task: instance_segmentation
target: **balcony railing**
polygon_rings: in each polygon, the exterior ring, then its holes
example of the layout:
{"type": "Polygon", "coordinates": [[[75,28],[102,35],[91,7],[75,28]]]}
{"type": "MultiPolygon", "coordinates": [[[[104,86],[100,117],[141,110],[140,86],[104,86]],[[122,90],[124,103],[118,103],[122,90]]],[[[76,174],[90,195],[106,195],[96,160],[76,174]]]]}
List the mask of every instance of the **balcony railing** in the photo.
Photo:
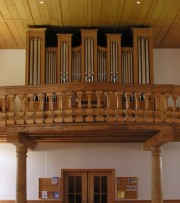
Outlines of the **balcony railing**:
{"type": "Polygon", "coordinates": [[[3,87],[0,88],[0,126],[15,125],[26,125],[62,123],[70,123],[109,122],[130,123],[134,122],[139,123],[180,123],[180,86],[170,85],[124,85],[117,83],[109,83],[105,82],[100,83],[92,82],[87,83],[81,82],[69,83],[56,85],[34,86],[25,86],[3,87]]]}

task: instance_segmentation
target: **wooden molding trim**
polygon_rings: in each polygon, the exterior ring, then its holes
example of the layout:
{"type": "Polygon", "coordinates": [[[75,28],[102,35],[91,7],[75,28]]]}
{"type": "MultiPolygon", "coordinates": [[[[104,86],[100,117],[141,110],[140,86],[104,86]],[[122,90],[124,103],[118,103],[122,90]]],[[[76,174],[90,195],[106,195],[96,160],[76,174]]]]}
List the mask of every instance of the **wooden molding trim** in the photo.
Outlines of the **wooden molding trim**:
{"type": "MultiPolygon", "coordinates": [[[[134,203],[132,202],[137,203],[151,203],[151,200],[117,200],[113,202],[116,203],[130,203],[128,202],[134,203]]],[[[43,203],[53,203],[55,202],[62,203],[61,201],[57,200],[27,200],[27,203],[40,203],[38,202],[43,203]]],[[[164,203],[179,203],[180,201],[180,199],[175,199],[177,200],[163,200],[164,203]]],[[[0,203],[15,203],[15,200],[0,200],[0,203]]]]}

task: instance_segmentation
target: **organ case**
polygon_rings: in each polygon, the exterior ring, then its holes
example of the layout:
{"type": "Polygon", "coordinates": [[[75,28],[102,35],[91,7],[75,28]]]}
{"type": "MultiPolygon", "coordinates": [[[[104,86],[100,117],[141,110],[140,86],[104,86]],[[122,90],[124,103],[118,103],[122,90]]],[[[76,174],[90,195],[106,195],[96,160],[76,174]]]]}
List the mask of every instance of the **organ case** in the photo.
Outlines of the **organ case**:
{"type": "Polygon", "coordinates": [[[80,30],[81,34],[81,45],[77,47],[72,47],[72,38],[73,34],[57,34],[57,47],[45,47],[45,41],[46,29],[35,28],[27,30],[26,64],[26,85],[38,85],[62,83],[81,81],[79,82],[108,82],[128,84],[153,84],[153,50],[152,29],[148,28],[132,28],[133,46],[129,47],[122,47],[121,42],[122,34],[106,34],[107,42],[107,47],[102,47],[97,44],[98,30],[96,29],[84,29],[80,30]]]}

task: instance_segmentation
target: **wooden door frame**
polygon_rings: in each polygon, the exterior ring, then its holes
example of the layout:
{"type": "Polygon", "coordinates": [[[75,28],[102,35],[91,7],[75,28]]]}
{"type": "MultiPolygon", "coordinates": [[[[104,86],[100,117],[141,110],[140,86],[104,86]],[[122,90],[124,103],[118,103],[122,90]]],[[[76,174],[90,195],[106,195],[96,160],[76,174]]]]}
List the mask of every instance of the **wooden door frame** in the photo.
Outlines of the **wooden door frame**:
{"type": "Polygon", "coordinates": [[[105,172],[109,172],[111,175],[111,189],[112,201],[116,200],[115,199],[115,169],[61,169],[61,195],[62,199],[60,200],[64,201],[64,181],[65,173],[74,172],[100,172],[104,173],[105,172]]]}

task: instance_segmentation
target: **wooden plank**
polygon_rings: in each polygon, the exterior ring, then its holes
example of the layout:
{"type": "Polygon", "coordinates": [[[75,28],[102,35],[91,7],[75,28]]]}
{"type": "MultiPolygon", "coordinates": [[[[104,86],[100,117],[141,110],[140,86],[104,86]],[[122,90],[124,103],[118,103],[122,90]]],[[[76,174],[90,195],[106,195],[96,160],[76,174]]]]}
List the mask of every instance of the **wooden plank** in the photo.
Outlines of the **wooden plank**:
{"type": "Polygon", "coordinates": [[[88,24],[88,11],[92,9],[90,8],[92,7],[88,8],[88,1],[80,0],[79,1],[79,15],[80,21],[79,25],[85,27],[83,26],[87,26],[88,24]]]}
{"type": "MultiPolygon", "coordinates": [[[[6,49],[7,48],[7,44],[5,38],[5,36],[1,34],[1,29],[0,32],[0,49],[6,49]]],[[[0,24],[1,26],[1,21],[0,24]]]]}
{"type": "Polygon", "coordinates": [[[96,0],[96,4],[95,2],[92,6],[92,26],[99,26],[100,24],[100,14],[101,4],[101,0],[96,0]]]}
{"type": "Polygon", "coordinates": [[[118,19],[117,18],[118,15],[120,4],[122,4],[121,1],[113,0],[112,0],[110,6],[109,17],[109,21],[108,25],[112,26],[116,26],[117,24],[117,20],[120,20],[118,19]]]}
{"type": "MultiPolygon", "coordinates": [[[[19,17],[22,19],[27,19],[31,16],[29,16],[27,10],[27,6],[25,6],[24,1],[25,0],[14,0],[16,7],[16,8],[18,12],[19,17]]],[[[27,5],[27,2],[26,3],[27,5]]],[[[29,13],[30,15],[30,12],[29,13]]]]}
{"type": "Polygon", "coordinates": [[[53,1],[49,0],[47,1],[46,2],[47,8],[50,21],[50,24],[53,26],[58,26],[59,25],[57,15],[57,10],[59,7],[56,9],[56,2],[58,1],[53,1]]]}
{"type": "Polygon", "coordinates": [[[62,16],[61,5],[59,0],[56,0],[54,1],[56,10],[57,15],[56,13],[58,21],[59,22],[57,22],[59,26],[62,26],[63,25],[62,20],[62,16]]]}
{"type": "Polygon", "coordinates": [[[47,2],[46,4],[47,0],[46,1],[45,0],[43,4],[39,3],[39,0],[37,0],[37,3],[39,10],[41,18],[45,20],[49,20],[49,15],[47,5],[47,2]]]}
{"type": "Polygon", "coordinates": [[[15,2],[13,1],[15,0],[7,0],[5,1],[8,8],[10,12],[11,18],[13,19],[17,19],[15,20],[20,19],[16,6],[15,2]]]}
{"type": "MultiPolygon", "coordinates": [[[[171,12],[171,16],[174,11],[175,11],[174,8],[176,4],[175,5],[176,1],[177,0],[166,0],[166,2],[163,8],[162,12],[161,12],[159,17],[161,21],[163,18],[163,20],[167,20],[169,17],[169,16],[171,12]]],[[[177,12],[178,12],[176,9],[176,14],[177,16],[177,12]]]]}
{"type": "Polygon", "coordinates": [[[129,18],[132,20],[133,20],[133,21],[132,25],[135,26],[138,22],[141,9],[142,5],[142,3],[138,4],[137,5],[136,1],[134,1],[132,7],[129,18]]]}
{"type": "MultiPolygon", "coordinates": [[[[168,19],[171,20],[178,20],[179,18],[178,17],[179,15],[180,1],[178,0],[174,1],[173,2],[173,6],[169,12],[168,19]]],[[[169,0],[167,0],[171,2],[173,1],[169,0]]]]}
{"type": "Polygon", "coordinates": [[[7,25],[16,44],[16,47],[23,48],[25,48],[25,43],[23,43],[21,36],[19,32],[18,27],[17,28],[15,23],[17,22],[13,22],[9,21],[8,20],[7,25]]]}
{"type": "Polygon", "coordinates": [[[56,5],[57,1],[47,0],[46,1],[46,5],[48,13],[50,20],[57,20],[57,14],[56,5]]]}
{"type": "Polygon", "coordinates": [[[170,130],[166,131],[161,131],[157,134],[152,137],[151,139],[147,140],[144,144],[144,150],[149,150],[153,147],[161,146],[166,143],[172,141],[173,141],[174,137],[173,130],[170,130]]]}
{"type": "Polygon", "coordinates": [[[40,20],[41,18],[41,17],[38,5],[37,0],[28,0],[28,4],[31,12],[32,18],[34,20],[40,20]]]}
{"type": "Polygon", "coordinates": [[[157,20],[160,16],[161,12],[162,12],[165,5],[166,1],[160,0],[158,1],[156,1],[156,6],[154,8],[151,16],[150,19],[157,20]]]}
{"type": "Polygon", "coordinates": [[[87,13],[88,21],[88,26],[92,26],[92,5],[93,3],[92,2],[94,1],[88,0],[87,9],[88,7],[88,15],[87,13]]]}
{"type": "MultiPolygon", "coordinates": [[[[69,0],[69,5],[70,11],[69,9],[70,14],[71,24],[73,26],[79,26],[79,19],[83,17],[80,16],[80,13],[82,16],[82,13],[79,12],[79,7],[80,5],[79,0],[69,0]]],[[[86,10],[85,11],[86,13],[86,10]]]]}
{"type": "Polygon", "coordinates": [[[22,48],[25,48],[26,46],[26,30],[28,27],[28,22],[26,26],[23,22],[20,21],[16,22],[17,21],[14,22],[18,32],[20,36],[20,38],[22,42],[22,48]]]}
{"type": "Polygon", "coordinates": [[[0,0],[0,10],[3,17],[3,19],[11,19],[11,15],[7,6],[5,2],[5,0],[0,0]]]}
{"type": "Polygon", "coordinates": [[[125,1],[124,7],[122,13],[122,20],[130,21],[130,16],[132,11],[134,0],[128,0],[130,1],[125,1]]]}
{"type": "Polygon", "coordinates": [[[10,32],[8,27],[6,23],[4,22],[0,22],[0,28],[1,26],[0,33],[1,35],[5,41],[5,42],[7,46],[6,48],[12,47],[10,48],[16,48],[17,46],[15,41],[12,36],[11,32],[10,32]]]}
{"type": "Polygon", "coordinates": [[[142,1],[141,5],[141,9],[139,15],[139,19],[141,20],[145,20],[143,21],[147,20],[148,15],[151,7],[152,5],[152,1],[147,0],[143,0],[145,1],[142,1]]]}
{"type": "Polygon", "coordinates": [[[70,4],[69,0],[61,0],[61,9],[63,24],[63,26],[71,26],[71,23],[70,18],[71,20],[70,11],[70,4]]]}
{"type": "Polygon", "coordinates": [[[101,7],[101,15],[100,16],[101,26],[107,26],[108,24],[109,19],[109,15],[110,9],[111,1],[107,0],[102,0],[102,3],[100,3],[104,6],[101,7]]]}

